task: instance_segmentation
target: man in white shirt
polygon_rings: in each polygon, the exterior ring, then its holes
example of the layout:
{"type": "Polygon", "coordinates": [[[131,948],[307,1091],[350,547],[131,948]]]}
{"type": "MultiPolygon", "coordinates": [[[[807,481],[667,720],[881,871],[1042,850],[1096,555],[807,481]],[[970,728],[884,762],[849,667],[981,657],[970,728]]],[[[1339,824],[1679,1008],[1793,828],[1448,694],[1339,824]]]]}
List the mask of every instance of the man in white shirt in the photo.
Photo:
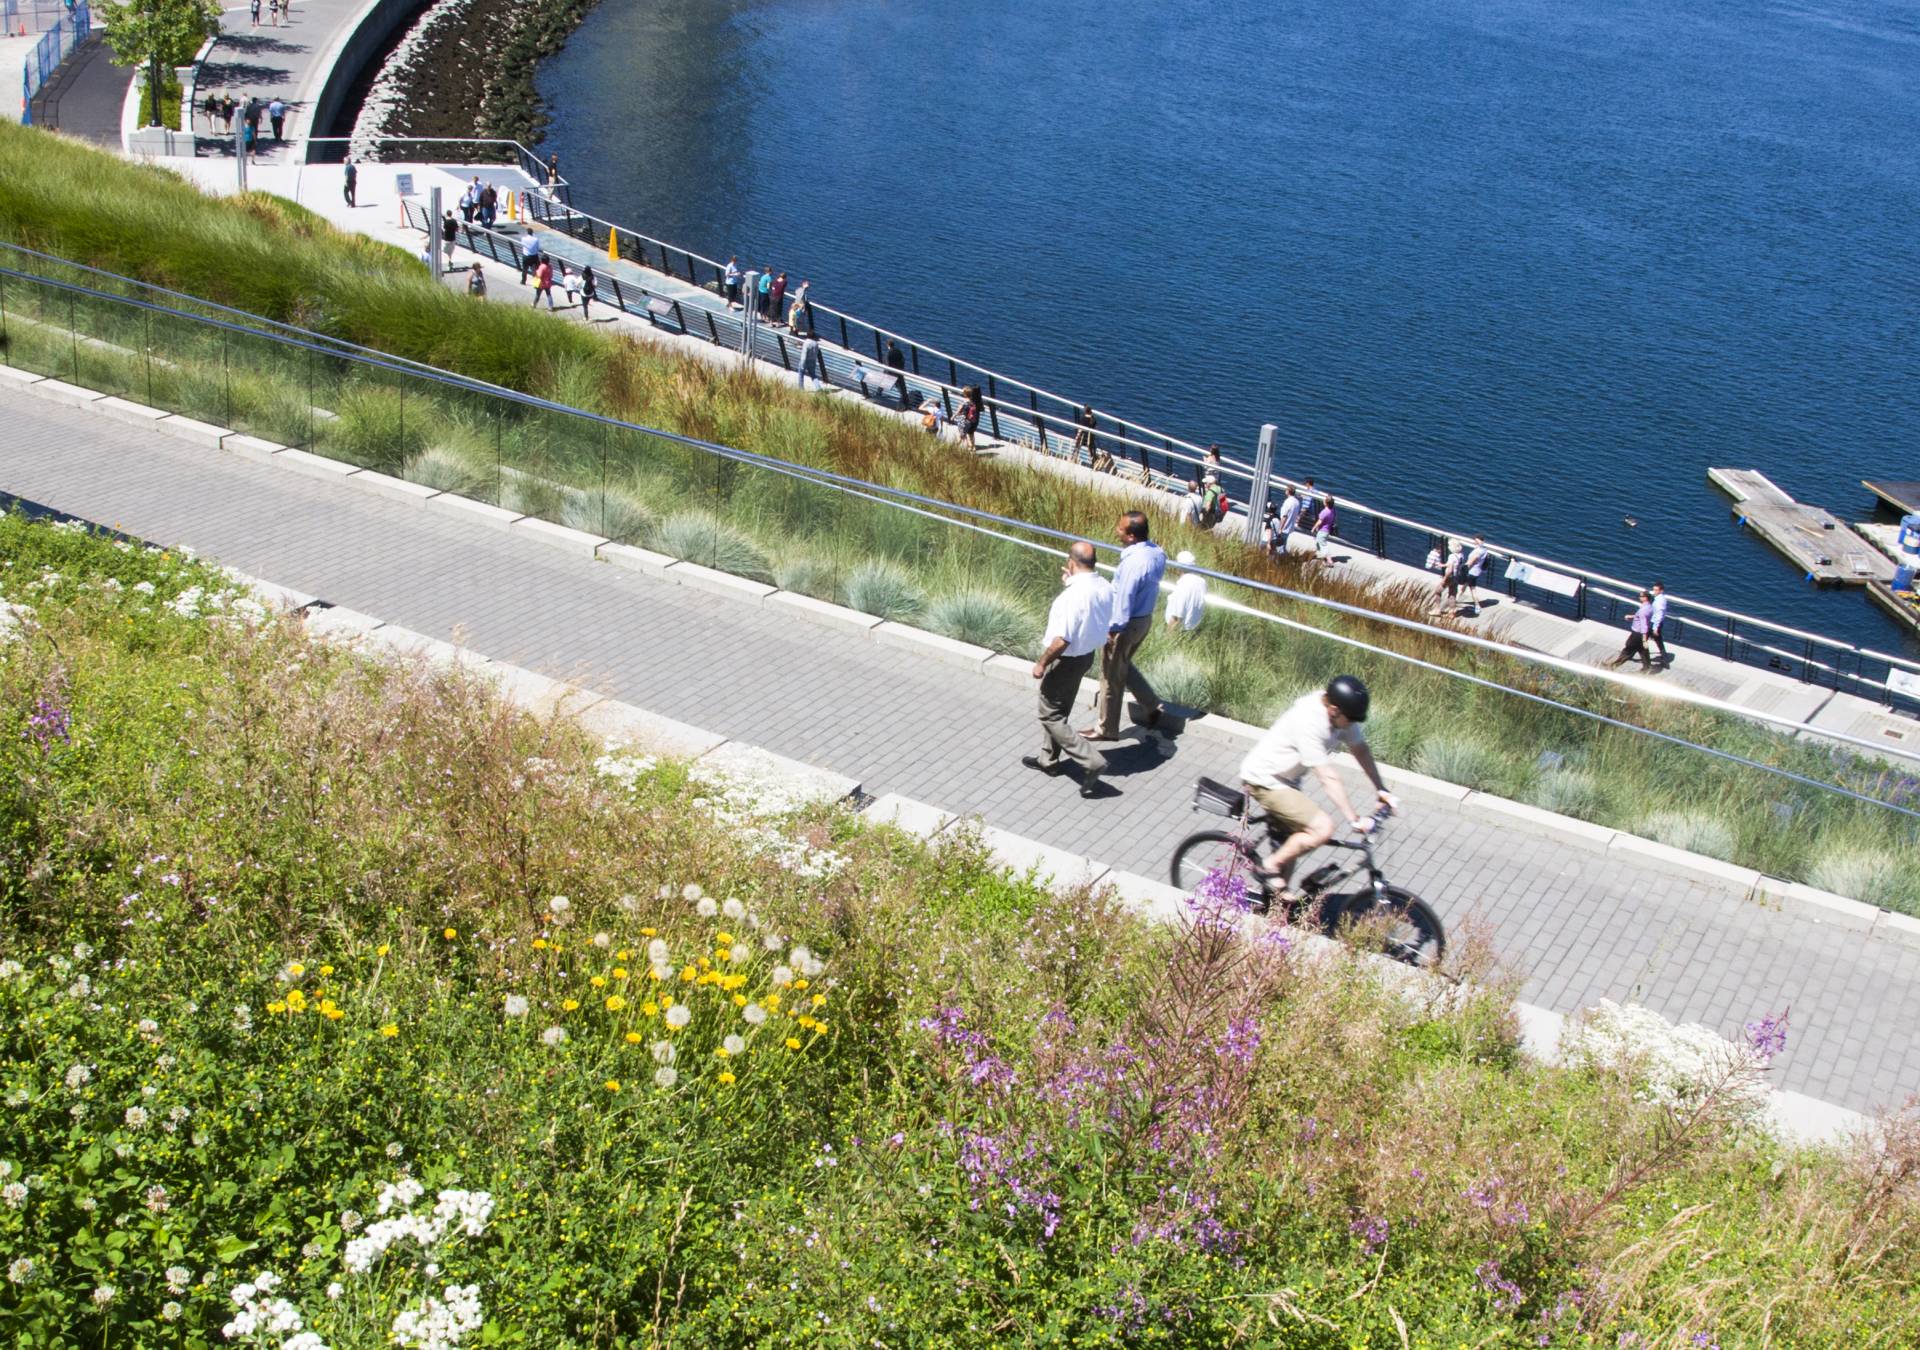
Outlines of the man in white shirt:
{"type": "Polygon", "coordinates": [[[1106,759],[1072,728],[1070,717],[1082,682],[1107,640],[1112,609],[1112,587],[1096,570],[1094,548],[1088,541],[1075,541],[1062,571],[1063,589],[1051,604],[1040,656],[1030,674],[1040,682],[1038,693],[1039,720],[1043,734],[1042,753],[1022,757],[1023,765],[1051,775],[1062,771],[1059,759],[1063,753],[1083,767],[1081,797],[1097,796],[1099,778],[1106,768],[1106,759]]]}
{"type": "Polygon", "coordinates": [[[1289,486],[1283,498],[1278,516],[1276,553],[1285,553],[1290,533],[1294,530],[1299,520],[1302,508],[1302,499],[1294,487],[1289,486]]]}
{"type": "Polygon", "coordinates": [[[1239,774],[1250,795],[1265,809],[1274,822],[1274,833],[1284,837],[1281,846],[1265,860],[1263,870],[1276,876],[1287,890],[1298,858],[1332,839],[1334,819],[1299,789],[1305,771],[1311,769],[1343,818],[1359,830],[1369,823],[1355,811],[1332,757],[1337,749],[1347,748],[1374,786],[1378,800],[1389,808],[1398,804],[1385,787],[1361,728],[1368,711],[1369,695],[1362,681],[1344,674],[1330,681],[1324,690],[1306,694],[1292,703],[1243,760],[1239,774]]]}
{"type": "Polygon", "coordinates": [[[1664,640],[1662,631],[1668,605],[1668,598],[1662,581],[1656,581],[1651,589],[1652,599],[1648,635],[1649,639],[1658,650],[1660,665],[1664,667],[1672,664],[1664,640]]]}
{"type": "MultiPolygon", "coordinates": [[[[1203,620],[1207,587],[1205,576],[1186,571],[1176,582],[1167,601],[1166,626],[1173,631],[1196,631],[1203,620]]],[[[1192,552],[1183,550],[1177,555],[1176,562],[1181,567],[1191,567],[1196,561],[1192,552]]]]}

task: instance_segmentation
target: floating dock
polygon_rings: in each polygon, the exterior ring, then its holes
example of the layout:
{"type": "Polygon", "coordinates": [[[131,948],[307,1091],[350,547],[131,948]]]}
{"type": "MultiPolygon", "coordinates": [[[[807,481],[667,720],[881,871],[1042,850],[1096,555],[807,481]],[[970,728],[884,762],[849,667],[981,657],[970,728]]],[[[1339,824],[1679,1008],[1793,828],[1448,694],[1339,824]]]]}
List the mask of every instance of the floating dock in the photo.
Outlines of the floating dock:
{"type": "Polygon", "coordinates": [[[1825,509],[1799,503],[1756,470],[1709,468],[1708,480],[1734,498],[1734,516],[1799,566],[1808,579],[1819,585],[1864,585],[1873,581],[1890,582],[1895,568],[1892,561],[1825,509]]]}
{"type": "Polygon", "coordinates": [[[1861,481],[1863,486],[1898,516],[1920,513],[1920,482],[1904,481],[1861,481]]]}
{"type": "Polygon", "coordinates": [[[1896,592],[1890,584],[1876,581],[1868,585],[1867,591],[1869,598],[1915,634],[1920,635],[1920,596],[1913,591],[1896,592]]]}

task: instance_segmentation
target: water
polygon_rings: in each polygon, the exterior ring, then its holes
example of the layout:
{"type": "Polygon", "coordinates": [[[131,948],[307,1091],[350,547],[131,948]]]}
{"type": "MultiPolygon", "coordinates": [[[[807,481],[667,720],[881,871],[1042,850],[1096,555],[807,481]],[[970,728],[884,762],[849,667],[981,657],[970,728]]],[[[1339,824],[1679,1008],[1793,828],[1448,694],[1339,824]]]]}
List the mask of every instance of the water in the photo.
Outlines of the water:
{"type": "Polygon", "coordinates": [[[1737,535],[1709,465],[1761,468],[1794,495],[1864,519],[1863,477],[1920,479],[1920,140],[1920,0],[1758,5],[1708,0],[1347,0],[1218,0],[1188,7],[1149,0],[836,0],[605,0],[538,79],[556,115],[549,139],[586,208],[697,251],[813,278],[815,299],[1148,425],[1249,451],[1263,420],[1282,427],[1283,469],[1362,500],[1722,604],[1884,649],[1910,642],[1856,590],[1816,592],[1759,540],[1737,535]]]}

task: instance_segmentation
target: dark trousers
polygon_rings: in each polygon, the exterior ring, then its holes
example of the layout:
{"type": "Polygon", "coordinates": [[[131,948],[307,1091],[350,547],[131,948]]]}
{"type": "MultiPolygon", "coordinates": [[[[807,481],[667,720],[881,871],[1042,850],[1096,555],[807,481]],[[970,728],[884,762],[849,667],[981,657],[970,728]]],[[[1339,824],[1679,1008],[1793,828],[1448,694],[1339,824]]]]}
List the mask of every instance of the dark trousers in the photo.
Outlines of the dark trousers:
{"type": "Polygon", "coordinates": [[[1622,651],[1610,664],[1617,667],[1629,660],[1637,658],[1643,670],[1649,668],[1651,663],[1646,648],[1645,636],[1638,632],[1630,630],[1622,651]]]}
{"type": "Polygon", "coordinates": [[[1664,663],[1668,658],[1668,652],[1663,639],[1662,631],[1664,624],[1651,626],[1649,636],[1651,641],[1658,650],[1660,658],[1664,663]]]}
{"type": "Polygon", "coordinates": [[[351,207],[355,206],[356,182],[352,179],[347,179],[344,185],[344,203],[351,207]]]}
{"type": "Polygon", "coordinates": [[[1038,685],[1038,715],[1043,737],[1041,757],[1051,764],[1063,753],[1090,774],[1100,774],[1106,770],[1105,758],[1072,727],[1071,716],[1082,682],[1098,654],[1097,650],[1078,656],[1061,656],[1049,667],[1038,685]]]}
{"type": "Polygon", "coordinates": [[[278,142],[283,140],[283,135],[284,119],[279,117],[270,118],[274,139],[278,142]]]}

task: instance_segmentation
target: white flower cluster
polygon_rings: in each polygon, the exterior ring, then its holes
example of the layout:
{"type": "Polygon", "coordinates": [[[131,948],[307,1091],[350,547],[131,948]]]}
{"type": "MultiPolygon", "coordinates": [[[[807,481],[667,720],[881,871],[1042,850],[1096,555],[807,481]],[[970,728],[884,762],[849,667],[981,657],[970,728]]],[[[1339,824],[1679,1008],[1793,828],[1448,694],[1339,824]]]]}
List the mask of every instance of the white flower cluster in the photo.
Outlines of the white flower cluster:
{"type": "Polygon", "coordinates": [[[484,1322],[477,1283],[463,1286],[448,1284],[439,1298],[427,1295],[419,1306],[404,1310],[396,1315],[391,1327],[392,1340],[398,1345],[433,1350],[456,1346],[470,1333],[479,1329],[484,1322]]]}
{"type": "Polygon", "coordinates": [[[179,617],[190,619],[226,615],[257,624],[265,621],[269,612],[250,592],[237,585],[230,589],[211,590],[195,585],[182,590],[166,607],[179,617]]]}
{"type": "Polygon", "coordinates": [[[328,1350],[319,1335],[305,1329],[304,1318],[299,1308],[288,1300],[274,1296],[274,1292],[284,1281],[271,1270],[261,1270],[251,1283],[242,1283],[233,1287],[229,1296],[237,1311],[233,1319],[223,1326],[222,1334],[229,1341],[259,1340],[262,1344],[277,1343],[282,1350],[328,1350]]]}
{"type": "Polygon", "coordinates": [[[785,869],[808,879],[829,879],[847,865],[848,858],[835,850],[817,847],[780,829],[778,824],[815,801],[801,788],[770,779],[749,782],[726,778],[704,776],[697,779],[708,794],[693,800],[719,824],[731,830],[750,854],[770,857],[785,869]]]}
{"type": "Polygon", "coordinates": [[[604,753],[596,758],[593,767],[596,773],[623,788],[630,788],[643,776],[657,767],[658,761],[654,756],[637,753],[610,739],[604,753]]]}
{"type": "MultiPolygon", "coordinates": [[[[1569,1061],[1634,1074],[1641,1082],[1636,1094],[1642,1099],[1665,1107],[1697,1101],[1709,1082],[1734,1067],[1762,1068],[1750,1048],[1733,1043],[1700,1024],[1673,1024],[1648,1008],[1602,1000],[1577,1027],[1570,1029],[1562,1048],[1569,1061]]],[[[1741,1099],[1736,1105],[1752,1108],[1764,1103],[1766,1085],[1751,1078],[1731,1085],[1741,1099]]]]}
{"type": "Polygon", "coordinates": [[[364,1233],[348,1241],[343,1258],[346,1269],[356,1274],[364,1273],[393,1246],[409,1238],[429,1253],[454,1232],[477,1238],[485,1232],[494,1202],[490,1192],[442,1189],[430,1214],[413,1211],[412,1205],[424,1194],[424,1187],[412,1177],[403,1177],[397,1182],[381,1188],[375,1209],[384,1217],[366,1226],[364,1233]]]}

